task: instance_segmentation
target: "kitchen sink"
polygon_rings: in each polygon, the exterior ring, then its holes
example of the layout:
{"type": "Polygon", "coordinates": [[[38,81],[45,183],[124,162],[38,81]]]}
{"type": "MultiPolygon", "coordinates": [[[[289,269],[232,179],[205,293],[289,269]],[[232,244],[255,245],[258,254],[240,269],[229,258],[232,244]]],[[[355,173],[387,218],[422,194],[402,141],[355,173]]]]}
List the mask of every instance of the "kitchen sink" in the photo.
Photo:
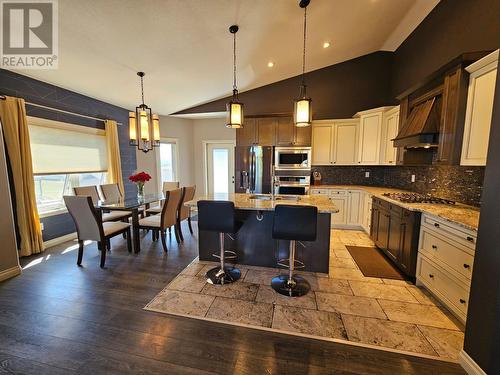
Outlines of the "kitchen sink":
{"type": "Polygon", "coordinates": [[[249,196],[249,199],[258,200],[270,201],[273,200],[277,201],[281,200],[288,201],[299,201],[301,197],[295,196],[274,196],[274,197],[270,195],[261,194],[263,195],[257,194],[249,196]]]}

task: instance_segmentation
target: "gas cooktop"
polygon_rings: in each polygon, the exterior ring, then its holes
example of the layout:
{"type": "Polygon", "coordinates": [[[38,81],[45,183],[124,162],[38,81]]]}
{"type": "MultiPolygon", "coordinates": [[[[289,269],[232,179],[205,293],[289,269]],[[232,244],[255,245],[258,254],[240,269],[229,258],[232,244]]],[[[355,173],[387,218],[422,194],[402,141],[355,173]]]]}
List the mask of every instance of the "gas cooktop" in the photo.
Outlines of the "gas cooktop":
{"type": "Polygon", "coordinates": [[[454,205],[455,203],[454,201],[435,197],[428,195],[421,194],[415,193],[384,193],[383,196],[406,203],[426,203],[441,204],[445,204],[454,205]]]}

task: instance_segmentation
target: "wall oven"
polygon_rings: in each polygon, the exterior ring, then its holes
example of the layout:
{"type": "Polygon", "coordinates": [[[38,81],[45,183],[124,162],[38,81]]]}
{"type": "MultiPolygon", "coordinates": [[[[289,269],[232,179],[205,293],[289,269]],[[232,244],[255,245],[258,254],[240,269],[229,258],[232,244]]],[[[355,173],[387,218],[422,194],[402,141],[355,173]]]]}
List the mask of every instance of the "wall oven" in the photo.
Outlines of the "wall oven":
{"type": "Polygon", "coordinates": [[[311,147],[275,147],[275,153],[274,162],[275,170],[300,170],[309,172],[311,168],[311,147]]]}
{"type": "Polygon", "coordinates": [[[310,183],[310,175],[304,176],[295,175],[295,176],[282,175],[280,176],[275,176],[275,182],[274,184],[275,194],[307,195],[309,193],[310,183]]]}

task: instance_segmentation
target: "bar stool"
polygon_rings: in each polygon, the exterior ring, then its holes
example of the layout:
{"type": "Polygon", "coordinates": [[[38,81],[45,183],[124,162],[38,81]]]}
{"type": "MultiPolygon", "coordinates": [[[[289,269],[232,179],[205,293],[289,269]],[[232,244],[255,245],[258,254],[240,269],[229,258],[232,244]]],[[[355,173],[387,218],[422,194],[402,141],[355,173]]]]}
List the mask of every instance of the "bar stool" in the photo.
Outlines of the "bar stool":
{"type": "Polygon", "coordinates": [[[201,200],[197,202],[198,212],[198,226],[200,230],[215,232],[219,233],[219,241],[220,251],[219,255],[216,254],[212,255],[220,260],[220,265],[209,270],[206,274],[208,283],[221,285],[234,282],[240,278],[241,274],[240,270],[234,267],[230,268],[225,265],[225,260],[236,259],[236,253],[233,251],[224,250],[224,242],[225,234],[236,234],[243,224],[235,220],[235,208],[233,202],[225,201],[215,201],[201,200]]]}
{"type": "Polygon", "coordinates": [[[281,275],[273,278],[271,284],[272,288],[277,292],[285,296],[296,297],[302,296],[308,293],[310,289],[309,283],[303,278],[294,274],[295,269],[304,267],[303,263],[295,260],[296,241],[312,241],[316,240],[317,232],[317,207],[301,205],[276,205],[274,213],[272,237],[279,240],[289,240],[289,259],[278,260],[278,264],[289,269],[288,275],[281,275]],[[288,262],[288,264],[283,263],[288,262]]]}

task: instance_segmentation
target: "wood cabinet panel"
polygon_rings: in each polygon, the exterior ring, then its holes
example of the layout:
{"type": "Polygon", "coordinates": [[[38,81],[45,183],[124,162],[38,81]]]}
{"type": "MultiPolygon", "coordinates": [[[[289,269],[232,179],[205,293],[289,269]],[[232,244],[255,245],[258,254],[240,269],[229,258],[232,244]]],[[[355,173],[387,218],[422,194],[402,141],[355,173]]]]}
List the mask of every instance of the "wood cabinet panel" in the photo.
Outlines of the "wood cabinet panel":
{"type": "Polygon", "coordinates": [[[319,125],[313,126],[312,133],[312,165],[328,165],[332,164],[332,149],[333,129],[333,125],[319,125]]]}
{"type": "Polygon", "coordinates": [[[348,191],[349,203],[349,207],[347,219],[347,225],[362,225],[362,219],[361,221],[363,203],[361,197],[362,199],[362,193],[359,191],[348,191]]]}
{"type": "Polygon", "coordinates": [[[339,225],[343,225],[347,224],[348,201],[348,197],[346,196],[332,196],[330,199],[336,206],[339,210],[339,212],[331,215],[331,224],[332,226],[339,225]]]}
{"type": "Polygon", "coordinates": [[[359,141],[358,164],[371,165],[375,165],[379,164],[380,152],[381,129],[382,123],[382,111],[370,114],[362,115],[360,118],[359,133],[359,141]]]}
{"type": "Polygon", "coordinates": [[[256,134],[256,120],[252,118],[246,118],[244,122],[243,128],[236,129],[236,138],[237,146],[250,146],[254,145],[257,141],[256,134]]]}
{"type": "Polygon", "coordinates": [[[397,148],[393,144],[392,140],[397,136],[399,125],[399,107],[394,108],[396,109],[390,111],[386,114],[384,116],[383,130],[381,146],[381,160],[382,164],[387,165],[396,165],[397,159],[397,148]]]}
{"type": "Polygon", "coordinates": [[[312,128],[311,126],[305,127],[295,127],[292,120],[292,125],[295,130],[295,136],[294,145],[297,146],[311,146],[312,139],[312,128]]]}
{"type": "Polygon", "coordinates": [[[278,118],[276,124],[276,146],[293,146],[295,139],[295,127],[293,121],[291,117],[285,117],[281,118],[278,118]]]}
{"type": "Polygon", "coordinates": [[[276,118],[256,118],[257,134],[257,144],[261,146],[273,146],[275,141],[275,132],[277,120],[276,118]]]}
{"type": "Polygon", "coordinates": [[[358,125],[358,123],[354,123],[336,123],[334,128],[333,157],[333,164],[340,165],[352,165],[356,164],[357,158],[358,125]]]}

